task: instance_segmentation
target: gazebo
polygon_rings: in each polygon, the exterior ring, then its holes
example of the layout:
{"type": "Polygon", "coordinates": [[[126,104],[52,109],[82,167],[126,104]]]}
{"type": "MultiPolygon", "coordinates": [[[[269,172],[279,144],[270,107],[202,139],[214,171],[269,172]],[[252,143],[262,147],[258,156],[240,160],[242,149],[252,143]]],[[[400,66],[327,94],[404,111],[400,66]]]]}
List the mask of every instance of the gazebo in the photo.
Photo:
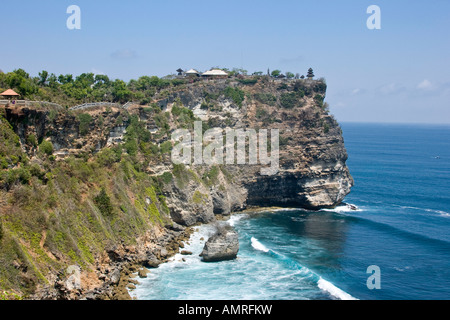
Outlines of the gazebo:
{"type": "Polygon", "coordinates": [[[207,71],[202,74],[202,77],[207,78],[214,79],[212,78],[219,79],[224,79],[228,77],[228,73],[220,69],[214,69],[207,71]]]}
{"type": "Polygon", "coordinates": [[[0,95],[5,97],[9,99],[10,100],[12,100],[12,98],[17,97],[20,95],[18,94],[14,91],[11,89],[9,89],[7,90],[0,94],[0,95]]]}
{"type": "Polygon", "coordinates": [[[186,76],[191,77],[199,77],[200,75],[200,74],[197,70],[193,69],[191,69],[185,72],[185,74],[186,76]]]}

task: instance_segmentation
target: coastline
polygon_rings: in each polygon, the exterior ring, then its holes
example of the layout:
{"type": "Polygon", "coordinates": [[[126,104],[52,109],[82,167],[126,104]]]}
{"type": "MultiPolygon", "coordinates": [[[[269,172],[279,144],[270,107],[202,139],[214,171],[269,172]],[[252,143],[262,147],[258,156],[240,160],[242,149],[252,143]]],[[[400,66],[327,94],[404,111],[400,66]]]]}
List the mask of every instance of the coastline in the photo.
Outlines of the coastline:
{"type": "MultiPolygon", "coordinates": [[[[150,281],[145,280],[141,283],[138,278],[139,274],[138,270],[131,271],[127,276],[131,285],[123,284],[131,298],[136,300],[157,299],[159,294],[154,292],[147,297],[147,291],[155,285],[155,290],[159,291],[157,284],[160,280],[164,282],[165,275],[160,279],[161,275],[173,272],[182,268],[189,268],[193,272],[199,268],[204,269],[199,264],[201,259],[198,255],[212,231],[208,226],[210,223],[196,225],[188,239],[185,240],[185,246],[180,252],[180,248],[176,253],[164,261],[164,266],[158,266],[163,269],[154,272],[157,273],[150,277],[150,281]],[[183,254],[183,249],[189,252],[187,255],[183,254]]],[[[295,264],[295,268],[300,270],[316,283],[317,288],[331,297],[331,299],[348,300],[352,300],[357,299],[337,286],[325,276],[315,272],[299,262],[295,262],[289,261],[290,265],[295,264]]],[[[242,219],[252,219],[257,217],[259,213],[298,210],[304,210],[299,208],[266,207],[260,207],[234,212],[217,220],[222,221],[226,221],[229,225],[233,226],[242,219]]],[[[266,247],[258,241],[258,239],[252,237],[251,242],[251,246],[255,250],[263,252],[264,255],[268,255],[282,263],[288,260],[286,256],[275,249],[266,247]]],[[[326,213],[321,211],[314,211],[317,213],[326,213]]],[[[246,256],[250,253],[246,252],[242,254],[246,256]]],[[[149,273],[153,273],[150,268],[149,273]]],[[[149,291],[153,292],[154,288],[149,291]]]]}
{"type": "MultiPolygon", "coordinates": [[[[74,300],[133,300],[129,290],[134,290],[139,283],[138,278],[147,278],[147,273],[161,264],[168,262],[185,247],[186,242],[190,241],[191,237],[199,226],[207,225],[212,223],[197,223],[188,227],[179,225],[175,222],[171,225],[161,226],[149,231],[146,236],[136,239],[136,245],[132,246],[118,245],[107,246],[102,256],[96,259],[93,269],[82,272],[81,279],[90,281],[94,278],[101,280],[82,289],[71,286],[73,279],[60,272],[57,276],[53,286],[47,286],[38,290],[30,299],[35,300],[57,300],[61,299],[74,300]]],[[[255,216],[263,212],[272,211],[309,210],[300,208],[271,206],[272,207],[251,207],[225,215],[216,215],[216,222],[223,221],[228,221],[230,225],[234,225],[233,217],[239,215],[255,216]]]]}

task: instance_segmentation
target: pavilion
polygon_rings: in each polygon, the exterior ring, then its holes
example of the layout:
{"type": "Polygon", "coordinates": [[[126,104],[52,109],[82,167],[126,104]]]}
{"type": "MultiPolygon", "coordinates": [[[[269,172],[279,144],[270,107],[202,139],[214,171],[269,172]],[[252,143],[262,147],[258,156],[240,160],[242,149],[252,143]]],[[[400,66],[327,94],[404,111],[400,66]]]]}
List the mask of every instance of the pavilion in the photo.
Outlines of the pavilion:
{"type": "Polygon", "coordinates": [[[187,76],[194,77],[199,77],[200,73],[196,70],[195,69],[191,69],[185,72],[186,77],[187,76]]]}
{"type": "Polygon", "coordinates": [[[202,77],[209,78],[224,79],[228,77],[228,73],[220,69],[213,69],[208,71],[207,71],[202,74],[202,77]]]}
{"type": "Polygon", "coordinates": [[[19,94],[18,94],[14,91],[12,89],[8,89],[0,94],[0,96],[2,96],[6,98],[8,100],[0,100],[0,105],[4,106],[10,104],[10,103],[15,104],[15,98],[19,97],[19,94]]]}
{"type": "Polygon", "coordinates": [[[9,99],[10,100],[11,100],[15,97],[17,97],[20,95],[18,94],[14,91],[11,89],[9,89],[7,90],[0,94],[0,95],[5,97],[9,99]]]}

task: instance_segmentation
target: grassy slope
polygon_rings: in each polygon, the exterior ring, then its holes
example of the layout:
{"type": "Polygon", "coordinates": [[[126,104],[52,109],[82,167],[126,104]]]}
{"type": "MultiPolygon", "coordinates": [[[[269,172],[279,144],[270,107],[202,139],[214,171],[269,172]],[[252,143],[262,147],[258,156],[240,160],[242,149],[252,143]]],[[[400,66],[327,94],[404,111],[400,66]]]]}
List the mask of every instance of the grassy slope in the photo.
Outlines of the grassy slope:
{"type": "Polygon", "coordinates": [[[1,116],[0,121],[0,158],[4,164],[0,173],[1,196],[0,227],[0,298],[25,297],[34,292],[38,284],[48,284],[49,274],[64,270],[68,265],[76,264],[85,269],[92,267],[96,255],[102,252],[108,243],[121,241],[131,244],[151,226],[165,222],[168,212],[164,199],[160,194],[162,179],[153,178],[142,172],[133,157],[120,153],[120,148],[106,149],[90,159],[78,159],[70,157],[63,161],[54,161],[52,157],[41,151],[32,163],[22,151],[19,140],[7,121],[1,116]]]}

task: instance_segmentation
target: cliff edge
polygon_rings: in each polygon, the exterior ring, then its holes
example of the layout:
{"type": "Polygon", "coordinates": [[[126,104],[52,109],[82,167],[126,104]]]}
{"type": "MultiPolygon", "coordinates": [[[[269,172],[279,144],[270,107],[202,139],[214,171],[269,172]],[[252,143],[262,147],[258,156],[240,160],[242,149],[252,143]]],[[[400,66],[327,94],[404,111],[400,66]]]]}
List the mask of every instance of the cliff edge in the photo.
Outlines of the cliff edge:
{"type": "Polygon", "coordinates": [[[313,209],[331,208],[339,204],[350,191],[353,181],[346,165],[347,156],[341,130],[337,122],[329,113],[325,102],[326,86],[324,80],[278,80],[262,77],[256,81],[222,80],[198,82],[158,91],[148,105],[128,104],[126,108],[106,106],[74,110],[51,108],[7,106],[1,109],[0,127],[2,134],[0,186],[2,195],[0,229],[1,288],[13,294],[26,297],[78,299],[84,297],[121,298],[112,288],[120,283],[120,274],[128,263],[143,265],[156,260],[162,261],[176,252],[194,224],[213,222],[218,215],[222,216],[251,207],[277,206],[313,209]],[[175,145],[170,136],[177,129],[193,130],[196,122],[202,122],[202,133],[211,128],[252,130],[277,129],[279,133],[279,161],[276,173],[269,175],[260,174],[264,164],[174,164],[170,155],[175,145]],[[81,287],[63,285],[69,276],[65,271],[68,265],[78,265],[83,279],[81,287]]]}

